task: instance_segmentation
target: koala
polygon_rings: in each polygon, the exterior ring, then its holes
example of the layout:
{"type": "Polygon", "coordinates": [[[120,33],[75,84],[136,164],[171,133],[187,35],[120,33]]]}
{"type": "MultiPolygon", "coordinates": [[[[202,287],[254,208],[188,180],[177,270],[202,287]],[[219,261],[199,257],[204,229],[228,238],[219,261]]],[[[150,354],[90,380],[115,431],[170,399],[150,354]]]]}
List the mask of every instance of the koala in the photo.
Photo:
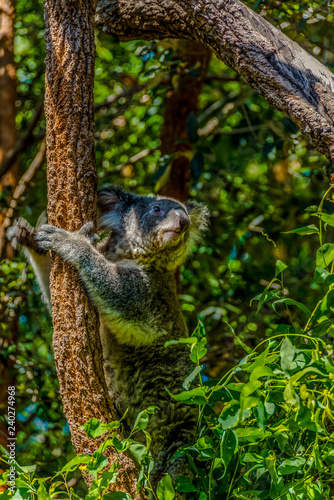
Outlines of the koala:
{"type": "MultiPolygon", "coordinates": [[[[98,194],[99,229],[108,235],[95,247],[92,243],[92,223],[85,224],[78,232],[73,233],[44,223],[34,236],[39,250],[34,249],[37,258],[43,251],[51,250],[57,253],[77,270],[90,299],[98,309],[100,315],[104,370],[107,386],[119,417],[127,411],[124,421],[125,433],[130,431],[138,412],[150,406],[158,407],[151,419],[147,430],[151,434],[152,440],[150,448],[155,464],[152,474],[152,485],[156,485],[164,472],[168,472],[173,480],[180,475],[190,476],[187,464],[180,459],[169,461],[178,447],[187,444],[193,435],[198,415],[195,407],[183,405],[171,399],[165,388],[172,393],[179,393],[183,382],[193,368],[189,355],[189,349],[183,344],[165,348],[165,341],[188,336],[187,328],[178,302],[175,272],[191,252],[192,247],[207,226],[208,214],[206,207],[196,203],[183,204],[171,198],[134,195],[115,186],[101,188],[98,194]]],[[[13,229],[10,238],[20,241],[18,230],[13,229]]],[[[20,226],[27,230],[21,220],[20,226]]]]}

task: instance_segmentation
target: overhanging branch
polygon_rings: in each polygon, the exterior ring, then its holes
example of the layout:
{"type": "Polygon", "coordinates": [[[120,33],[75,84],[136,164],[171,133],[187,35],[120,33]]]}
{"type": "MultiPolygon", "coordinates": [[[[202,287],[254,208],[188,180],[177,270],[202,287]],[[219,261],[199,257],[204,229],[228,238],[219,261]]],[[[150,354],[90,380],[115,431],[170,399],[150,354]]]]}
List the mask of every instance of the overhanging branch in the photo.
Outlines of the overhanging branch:
{"type": "Polygon", "coordinates": [[[96,21],[99,28],[117,36],[122,40],[164,38],[189,38],[202,43],[213,50],[217,57],[245,78],[248,83],[272,105],[289,116],[310,139],[320,152],[334,163],[334,76],[328,68],[260,16],[237,0],[161,0],[99,0],[96,21]]]}

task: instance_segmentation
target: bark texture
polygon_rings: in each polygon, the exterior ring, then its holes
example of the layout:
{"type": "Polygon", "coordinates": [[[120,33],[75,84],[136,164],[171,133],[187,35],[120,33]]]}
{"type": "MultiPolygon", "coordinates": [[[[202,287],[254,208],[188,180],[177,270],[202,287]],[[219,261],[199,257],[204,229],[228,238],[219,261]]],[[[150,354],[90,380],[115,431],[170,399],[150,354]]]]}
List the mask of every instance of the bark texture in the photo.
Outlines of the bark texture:
{"type": "Polygon", "coordinates": [[[162,38],[189,38],[211,48],[217,56],[238,73],[243,76],[248,83],[273,106],[286,114],[294,121],[304,134],[308,136],[318,150],[334,163],[334,76],[329,69],[281,32],[238,0],[159,0],[99,0],[96,19],[98,27],[117,36],[122,40],[162,38]]]}
{"type": "MultiPolygon", "coordinates": [[[[79,229],[86,221],[96,220],[96,190],[97,178],[95,164],[94,135],[94,111],[93,86],[95,51],[93,23],[95,8],[95,0],[45,0],[46,35],[46,78],[45,111],[47,127],[48,197],[48,217],[51,224],[73,231],[79,229]]],[[[77,453],[91,453],[98,447],[98,440],[89,439],[79,427],[93,417],[105,422],[116,418],[108,396],[104,378],[98,316],[96,311],[89,302],[75,272],[57,256],[53,255],[53,263],[51,275],[51,293],[54,334],[53,346],[65,416],[69,423],[72,440],[77,453]]],[[[126,457],[120,457],[123,469],[115,488],[136,496],[135,481],[136,473],[132,462],[126,457]]],[[[116,457],[109,447],[106,454],[113,462],[116,457]]]]}
{"type": "Polygon", "coordinates": [[[167,181],[159,191],[159,194],[172,197],[184,202],[187,201],[191,174],[190,167],[190,153],[194,147],[189,141],[186,129],[186,121],[190,114],[197,111],[198,100],[206,76],[211,54],[211,51],[202,45],[186,40],[177,42],[175,49],[176,55],[184,64],[179,66],[177,77],[171,73],[169,87],[166,92],[165,101],[164,121],[161,134],[161,156],[177,153],[170,166],[170,173],[167,181]]]}

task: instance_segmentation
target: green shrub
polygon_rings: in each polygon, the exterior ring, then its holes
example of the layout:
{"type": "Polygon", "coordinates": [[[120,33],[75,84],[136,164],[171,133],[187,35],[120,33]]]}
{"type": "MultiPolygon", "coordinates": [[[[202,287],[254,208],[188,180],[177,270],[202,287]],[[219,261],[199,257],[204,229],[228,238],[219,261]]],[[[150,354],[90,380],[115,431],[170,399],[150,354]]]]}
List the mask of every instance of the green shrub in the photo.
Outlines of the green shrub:
{"type": "MultiPolygon", "coordinates": [[[[323,213],[323,200],[314,215],[319,224],[297,229],[289,233],[318,235],[321,247],[317,251],[314,284],[323,288],[323,298],[316,303],[312,312],[303,304],[285,296],[283,274],[287,267],[282,261],[277,260],[275,277],[257,298],[259,310],[265,302],[272,301],[273,310],[278,312],[283,305],[288,311],[289,324],[280,324],[270,338],[264,340],[253,350],[235,337],[235,342],[242,346],[246,353],[245,357],[219,380],[210,380],[202,375],[204,367],[201,362],[207,351],[204,327],[201,321],[191,337],[168,342],[165,349],[173,349],[173,344],[188,343],[194,370],[183,383],[184,391],[170,397],[185,404],[198,405],[199,415],[194,441],[188,446],[178,450],[175,456],[186,455],[194,472],[194,481],[180,477],[173,486],[169,475],[165,476],[159,484],[157,492],[153,492],[150,483],[150,473],[154,464],[149,452],[150,437],[145,430],[154,407],[140,412],[127,439],[122,440],[116,435],[122,421],[103,424],[92,418],[84,427],[88,435],[94,438],[107,432],[107,439],[92,456],[82,455],[74,458],[53,478],[35,479],[33,469],[18,467],[16,499],[36,498],[41,499],[58,498],[68,479],[68,475],[79,467],[93,475],[94,481],[85,499],[131,499],[126,493],[105,493],[110,482],[116,482],[119,465],[116,461],[109,470],[103,470],[109,464],[103,453],[108,446],[113,446],[119,454],[128,451],[141,466],[138,486],[143,486],[151,497],[160,500],[173,500],[176,490],[188,493],[189,499],[204,500],[232,499],[291,500],[296,498],[314,500],[333,499],[334,447],[334,397],[333,390],[334,368],[333,356],[334,258],[334,244],[323,241],[328,226],[334,228],[334,215],[323,213]],[[294,308],[298,308],[305,317],[305,326],[294,325],[293,316],[294,308]],[[147,438],[146,446],[135,441],[136,431],[145,431],[147,438]],[[279,287],[271,289],[274,282],[279,287]]],[[[69,498],[79,498],[72,489],[66,492],[69,498]]],[[[4,498],[10,498],[10,492],[3,492],[4,498]]]]}

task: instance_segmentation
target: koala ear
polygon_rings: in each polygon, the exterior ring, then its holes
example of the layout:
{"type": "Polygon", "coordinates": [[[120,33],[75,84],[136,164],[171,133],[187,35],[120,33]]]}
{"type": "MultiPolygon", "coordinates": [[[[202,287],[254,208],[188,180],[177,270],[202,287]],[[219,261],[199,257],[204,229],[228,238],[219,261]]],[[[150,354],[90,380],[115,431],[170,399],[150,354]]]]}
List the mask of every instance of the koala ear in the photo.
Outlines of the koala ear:
{"type": "Polygon", "coordinates": [[[123,224],[122,220],[124,215],[136,202],[137,196],[130,193],[128,193],[119,187],[110,185],[102,188],[98,191],[98,199],[97,203],[99,211],[98,225],[98,229],[104,231],[119,231],[123,230],[123,224]]]}
{"type": "Polygon", "coordinates": [[[186,207],[190,216],[191,226],[196,229],[200,231],[204,231],[207,229],[209,222],[209,216],[210,214],[208,208],[204,205],[200,203],[194,201],[190,201],[186,203],[186,207]]]}
{"type": "Polygon", "coordinates": [[[133,204],[135,196],[128,193],[118,186],[114,186],[110,185],[102,188],[98,191],[98,198],[97,203],[99,211],[103,215],[112,211],[117,210],[121,211],[127,208],[133,204]]]}

